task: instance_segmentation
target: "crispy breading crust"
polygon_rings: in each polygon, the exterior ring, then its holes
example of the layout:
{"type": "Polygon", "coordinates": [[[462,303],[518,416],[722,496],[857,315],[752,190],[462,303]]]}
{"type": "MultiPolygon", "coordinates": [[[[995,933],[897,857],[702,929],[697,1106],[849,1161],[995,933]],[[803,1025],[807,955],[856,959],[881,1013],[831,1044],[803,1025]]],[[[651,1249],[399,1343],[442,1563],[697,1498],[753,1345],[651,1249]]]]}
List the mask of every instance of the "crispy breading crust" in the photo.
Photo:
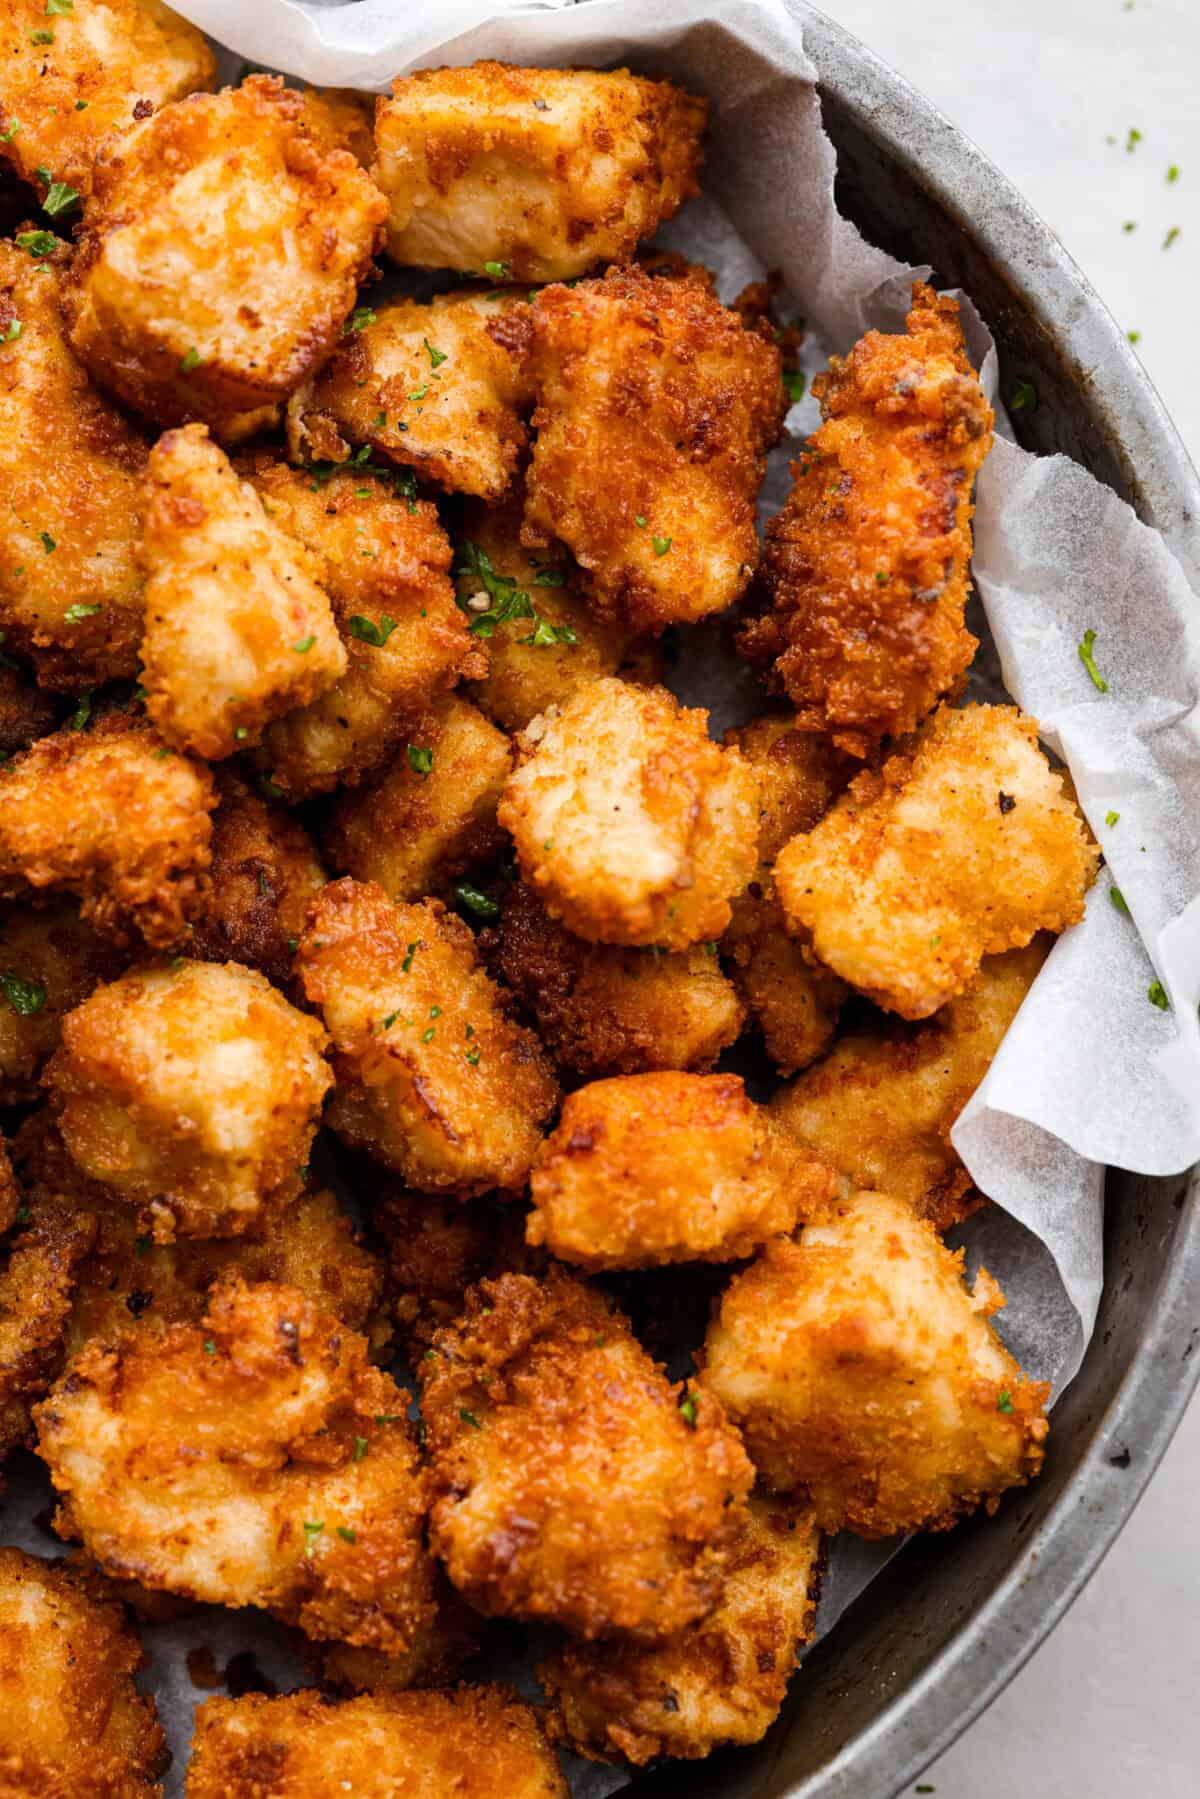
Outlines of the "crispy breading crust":
{"type": "Polygon", "coordinates": [[[1049,951],[1049,938],[1039,936],[1027,947],[984,959],[974,983],[919,1028],[895,1023],[885,1030],[857,1031],[841,1037],[827,1057],[773,1097],[771,1111],[796,1140],[826,1160],[860,1187],[877,1188],[905,1200],[944,1232],[981,1202],[950,1141],[950,1129],[983,1077],[1049,951]]]}
{"type": "Polygon", "coordinates": [[[696,194],[708,104],[671,83],[634,76],[629,70],[535,69],[482,60],[470,67],[421,70],[393,82],[391,97],[380,100],[376,120],[377,162],[373,174],[389,200],[388,251],[402,265],[480,272],[521,282],[563,280],[586,273],[601,263],[624,260],[689,198],[696,194]]]}
{"type": "Polygon", "coordinates": [[[436,902],[394,905],[379,886],[344,879],[327,886],[314,904],[296,962],[309,1000],[321,1008],[334,1043],[337,1086],[326,1120],[352,1146],[362,1149],[417,1187],[467,1196],[495,1189],[520,1191],[559,1091],[548,1058],[534,1034],[512,1020],[507,996],[483,972],[470,929],[436,902]]]}
{"type": "Polygon", "coordinates": [[[0,892],[5,898],[29,900],[31,890],[64,889],[80,898],[82,917],[106,934],[125,942],[136,930],[152,948],[169,948],[186,936],[190,920],[204,904],[215,793],[212,776],[203,764],[172,752],[143,717],[113,709],[84,729],[66,728],[41,739],[0,771],[0,892]]]}
{"type": "Polygon", "coordinates": [[[730,900],[743,890],[755,869],[757,779],[736,750],[723,750],[706,735],[707,712],[682,708],[668,690],[604,678],[575,693],[560,712],[542,715],[517,739],[521,762],[508,784],[497,816],[512,835],[523,874],[551,914],[578,936],[591,941],[681,949],[718,936],[730,919],[730,900]]]}
{"type": "Polygon", "coordinates": [[[594,1760],[626,1759],[638,1767],[659,1756],[700,1760],[722,1745],[757,1743],[778,1715],[799,1650],[814,1635],[821,1564],[821,1536],[810,1511],[753,1494],[732,1552],[724,1592],[712,1614],[664,1643],[647,1646],[622,1642],[567,1644],[539,1667],[539,1677],[550,1699],[550,1736],[594,1760]]]}
{"type": "MultiPolygon", "coordinates": [[[[34,684],[25,671],[0,651],[0,757],[5,761],[54,729],[59,711],[52,696],[34,684]]],[[[8,634],[0,633],[0,644],[8,634]]]]}
{"type": "Polygon", "coordinates": [[[765,454],[779,436],[786,405],[778,350],[766,335],[746,330],[737,314],[723,307],[704,283],[685,278],[659,279],[633,266],[609,270],[604,279],[542,289],[532,308],[531,374],[536,388],[535,443],[528,477],[524,540],[532,548],[563,541],[584,570],[590,602],[599,615],[616,617],[638,630],[655,631],[722,611],[743,592],[757,564],[756,499],[765,471],[765,454]]]}
{"type": "Polygon", "coordinates": [[[427,1488],[405,1420],[407,1397],[388,1376],[369,1365],[367,1342],[293,1288],[246,1282],[231,1271],[213,1289],[203,1324],[131,1330],[113,1345],[93,1341],[77,1356],[37,1412],[39,1451],[63,1500],[55,1525],[64,1536],[78,1535],[107,1573],[207,1602],[260,1607],[317,1639],[331,1638],[402,1656],[432,1617],[432,1566],[422,1540],[427,1488]]]}
{"type": "Polygon", "coordinates": [[[198,418],[239,435],[238,415],[284,401],[336,343],[379,242],[387,203],[329,127],[325,113],[275,77],[253,75],[236,88],[176,100],[111,144],[97,166],[65,302],[72,345],[96,378],[140,412],[166,426],[198,418]]]}
{"type": "Polygon", "coordinates": [[[426,720],[429,711],[461,676],[480,676],[486,667],[486,654],[469,635],[449,578],[452,551],[433,504],[393,495],[384,479],[358,469],[330,478],[290,467],[262,453],[239,464],[276,524],[302,541],[318,562],[320,583],[329,596],[347,656],[346,673],[325,694],[268,725],[256,759],[264,774],[291,799],[303,799],[338,785],[355,785],[381,764],[426,720]]]}
{"type": "Polygon", "coordinates": [[[877,1003],[911,1020],[926,1017],[971,984],[983,956],[1026,945],[1041,930],[1060,932],[1083,916],[1085,893],[1095,874],[1099,855],[1062,776],[1050,768],[1038,743],[1038,723],[1013,707],[971,706],[961,711],[941,707],[911,742],[886,761],[879,773],[863,773],[814,830],[786,844],[775,864],[775,884],[790,927],[810,931],[818,958],[877,1003]]]}
{"type": "MultiPolygon", "coordinates": [[[[61,1365],[68,1313],[79,1268],[95,1237],[95,1222],[88,1214],[73,1214],[60,1203],[39,1201],[30,1220],[5,1205],[13,1232],[5,1249],[0,1282],[0,1465],[15,1448],[32,1440],[30,1405],[44,1394],[61,1365]]],[[[7,1147],[0,1143],[0,1180],[5,1203],[15,1190],[7,1147]]]]}
{"type": "Polygon", "coordinates": [[[467,700],[453,694],[441,702],[393,760],[365,786],[339,796],[329,813],[321,841],[330,866],[363,882],[378,882],[393,900],[414,901],[433,893],[444,893],[457,877],[498,853],[505,840],[495,816],[514,760],[510,740],[467,700]],[[433,758],[428,769],[421,767],[426,752],[433,758]]]}
{"type": "Polygon", "coordinates": [[[1036,1476],[1043,1460],[1049,1383],[1028,1380],[987,1320],[1005,1301],[999,1286],[981,1269],[972,1294],[962,1280],[963,1252],[952,1253],[902,1199],[861,1191],[837,1202],[825,1219],[806,1227],[797,1242],[777,1238],[728,1289],[709,1330],[700,1379],[739,1423],[759,1473],[774,1489],[807,1493],[822,1529],[882,1538],[911,1529],[947,1529],[981,1504],[994,1511],[1003,1492],[1036,1476]]]}
{"type": "Polygon", "coordinates": [[[0,910],[0,987],[7,989],[0,998],[0,1103],[17,1104],[40,1098],[38,1076],[59,1042],[62,1017],[85,1000],[100,982],[115,979],[127,965],[128,955],[92,929],[80,916],[78,903],[63,898],[39,910],[21,903],[0,910]]]}
{"type": "Polygon", "coordinates": [[[102,1577],[94,1572],[41,1560],[13,1547],[0,1549],[0,1796],[4,1799],[162,1799],[161,1775],[170,1758],[153,1699],[138,1693],[132,1677],[145,1662],[140,1643],[102,1577]]]}
{"type": "Polygon", "coordinates": [[[177,1235],[228,1237],[255,1230],[287,1207],[300,1193],[308,1153],[332,1076],[321,1053],[328,1039],[318,1022],[292,1007],[260,973],[232,962],[221,965],[176,959],[171,965],[142,968],[99,990],[64,1019],[61,1043],[43,1075],[68,1151],[86,1174],[110,1187],[137,1210],[143,1227],[163,1243],[177,1235]]]}
{"type": "Polygon", "coordinates": [[[962,621],[968,592],[973,481],[991,445],[993,414],[966,354],[955,301],[917,283],[904,335],[869,333],[813,383],[824,421],[793,465],[795,484],[785,509],[768,524],[763,569],[771,610],[743,631],[742,650],[753,661],[773,664],[773,678],[795,704],[802,728],[827,733],[845,752],[865,758],[881,738],[911,732],[942,697],[957,691],[977,645],[962,621]]]}
{"type": "Polygon", "coordinates": [[[0,535],[0,625],[7,641],[32,659],[41,685],[69,692],[136,674],[143,623],[142,577],[136,558],[139,483],[149,451],[144,439],[92,385],[66,343],[60,312],[61,273],[71,264],[66,246],[40,258],[0,240],[0,535]]]}
{"type": "Polygon", "coordinates": [[[593,1082],[567,1097],[559,1124],[540,1149],[531,1174],[532,1209],[526,1226],[529,1243],[546,1245],[558,1258],[589,1270],[645,1267],[670,1262],[731,1261],[747,1257],[769,1238],[792,1231],[798,1219],[820,1215],[837,1187],[831,1168],[800,1150],[765,1109],[753,1105],[739,1075],[659,1072],[593,1082]]]}
{"type": "Polygon", "coordinates": [[[569,1791],[534,1710],[506,1689],[493,1685],[442,1692],[375,1693],[332,1707],[315,1692],[303,1691],[276,1698],[209,1699],[198,1709],[186,1790],[187,1799],[325,1799],[337,1786],[348,1784],[360,1799],[389,1799],[393,1795],[452,1795],[459,1799],[569,1799],[569,1791]]]}
{"type": "Polygon", "coordinates": [[[542,1038],[559,1063],[588,1078],[665,1069],[706,1070],[738,1035],[746,1015],[732,985],[722,972],[712,944],[699,945],[678,953],[586,943],[554,921],[530,888],[518,882],[505,897],[500,924],[483,942],[484,952],[535,1019],[542,1038]]]}
{"type": "Polygon", "coordinates": [[[478,1654],[485,1625],[478,1613],[468,1606],[438,1567],[434,1570],[435,1614],[415,1635],[410,1649],[403,1655],[387,1655],[374,1649],[328,1641],[306,1640],[303,1650],[306,1669],[325,1691],[347,1697],[357,1694],[381,1694],[439,1687],[458,1679],[464,1666],[478,1654]]]}
{"type": "Polygon", "coordinates": [[[667,1636],[708,1612],[718,1600],[753,1475],[739,1443],[712,1396],[672,1384],[634,1339],[625,1321],[598,1291],[554,1268],[544,1281],[510,1274],[471,1289],[461,1323],[438,1334],[419,1370],[435,1492],[430,1539],[456,1586],[483,1613],[553,1620],[587,1639],[619,1632],[647,1641],[667,1636]]]}

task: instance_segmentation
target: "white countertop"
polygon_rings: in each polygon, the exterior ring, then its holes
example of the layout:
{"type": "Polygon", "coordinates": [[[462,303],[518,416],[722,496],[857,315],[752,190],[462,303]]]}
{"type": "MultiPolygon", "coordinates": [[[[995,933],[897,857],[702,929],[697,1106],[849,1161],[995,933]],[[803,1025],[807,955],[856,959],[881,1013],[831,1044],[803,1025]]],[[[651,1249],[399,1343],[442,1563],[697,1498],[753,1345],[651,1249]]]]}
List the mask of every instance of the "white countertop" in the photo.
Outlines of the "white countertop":
{"type": "MultiPolygon", "coordinates": [[[[1055,230],[1126,330],[1141,332],[1136,346],[1198,464],[1200,452],[1200,0],[955,0],[817,0],[971,134],[1055,230]],[[1143,134],[1132,150],[1125,148],[1131,129],[1143,134]]],[[[1072,1611],[1005,1694],[921,1780],[940,1799],[1197,1799],[1200,1786],[1200,1538],[1195,1522],[1200,1481],[1200,1410],[1194,1406],[1128,1527],[1072,1611]]]]}

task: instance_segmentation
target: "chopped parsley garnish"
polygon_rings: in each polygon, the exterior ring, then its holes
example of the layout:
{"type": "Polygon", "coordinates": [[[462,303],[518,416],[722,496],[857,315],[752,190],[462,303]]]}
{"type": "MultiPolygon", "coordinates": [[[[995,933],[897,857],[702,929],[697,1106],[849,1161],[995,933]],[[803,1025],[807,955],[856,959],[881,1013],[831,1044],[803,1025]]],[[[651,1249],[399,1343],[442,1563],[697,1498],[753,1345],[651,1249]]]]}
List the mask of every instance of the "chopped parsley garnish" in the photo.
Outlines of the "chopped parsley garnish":
{"type": "Polygon", "coordinates": [[[343,325],[342,336],[360,332],[376,322],[378,316],[375,310],[369,306],[355,309],[343,325]]]}
{"type": "Polygon", "coordinates": [[[644,529],[647,522],[645,515],[635,515],[635,525],[640,529],[644,529]]]}
{"type": "Polygon", "coordinates": [[[459,1417],[461,1421],[473,1429],[480,1430],[482,1427],[479,1420],[471,1411],[464,1407],[459,1409],[459,1417]]]}
{"type": "Polygon", "coordinates": [[[478,1047],[465,1053],[465,1058],[470,1066],[478,1066],[481,1053],[478,1047]]]}
{"type": "Polygon", "coordinates": [[[396,1021],[400,1016],[400,1009],[398,1008],[385,1017],[382,1022],[382,1030],[386,1032],[396,1021]]]}
{"type": "Polygon", "coordinates": [[[509,278],[510,266],[506,261],[491,260],[483,262],[483,272],[495,281],[505,281],[509,278]]]}
{"type": "Polygon", "coordinates": [[[215,1341],[211,1338],[204,1341],[203,1347],[204,1353],[210,1356],[215,1355],[216,1350],[215,1341]]]}
{"type": "Polygon", "coordinates": [[[577,635],[571,626],[555,626],[539,617],[532,633],[519,641],[524,645],[535,647],[545,647],[563,643],[570,645],[577,641],[577,635]]]}
{"type": "Polygon", "coordinates": [[[1163,1011],[1171,1010],[1169,998],[1161,981],[1156,980],[1148,987],[1147,996],[1151,1004],[1163,1011]]]}
{"type": "Polygon", "coordinates": [[[50,186],[43,204],[43,209],[50,217],[56,217],[72,208],[80,198],[80,193],[68,184],[60,181],[54,181],[50,186]]]}
{"type": "Polygon", "coordinates": [[[1143,133],[1138,128],[1130,128],[1127,135],[1125,147],[1127,153],[1132,153],[1136,147],[1143,139],[1143,133]]]}
{"type": "Polygon", "coordinates": [[[356,1544],[356,1533],[353,1528],[342,1526],[337,1526],[337,1533],[340,1538],[350,1544],[356,1544]]]}
{"type": "Polygon", "coordinates": [[[75,103],[75,111],[87,110],[90,103],[85,100],[77,100],[75,103]]]}
{"type": "Polygon", "coordinates": [[[1110,890],[1110,900],[1115,909],[1127,918],[1131,917],[1130,909],[1121,891],[1117,886],[1113,885],[1110,890]]]}
{"type": "Polygon", "coordinates": [[[402,971],[406,973],[410,971],[412,966],[414,956],[416,952],[421,946],[419,942],[412,942],[407,945],[406,954],[402,961],[401,965],[402,971]]]}
{"type": "Polygon", "coordinates": [[[433,748],[424,747],[408,744],[406,748],[406,754],[409,765],[413,772],[423,777],[427,777],[432,772],[434,757],[433,748]]]}
{"type": "Polygon", "coordinates": [[[259,778],[258,784],[260,793],[266,798],[279,799],[283,798],[284,789],[269,777],[264,775],[259,778]]]}
{"type": "Polygon", "coordinates": [[[45,6],[44,10],[46,16],[67,16],[73,13],[74,7],[74,0],[45,0],[45,6]]]}
{"type": "Polygon", "coordinates": [[[303,1527],[305,1542],[304,1554],[307,1558],[311,1558],[317,1537],[324,1531],[324,1521],[304,1521],[303,1527]]]}
{"type": "Polygon", "coordinates": [[[1181,234],[1181,228],[1177,226],[1172,226],[1167,232],[1164,238],[1162,248],[1166,251],[1171,247],[1181,234]]]}
{"type": "Polygon", "coordinates": [[[429,394],[430,382],[425,382],[416,389],[409,393],[407,397],[410,402],[419,402],[429,394]]]}
{"type": "Polygon", "coordinates": [[[422,1044],[427,1044],[432,1041],[436,1033],[436,1026],[429,1026],[422,1034],[421,1040],[422,1044]]]}
{"type": "Polygon", "coordinates": [[[662,557],[670,550],[673,541],[671,537],[653,536],[652,545],[656,557],[662,557]]]}
{"type": "Polygon", "coordinates": [[[806,390],[806,376],[803,370],[784,370],[782,378],[784,386],[791,404],[795,404],[802,399],[806,390]]]}
{"type": "Polygon", "coordinates": [[[537,568],[534,579],[536,585],[556,588],[566,586],[566,573],[561,569],[549,566],[537,568]]]}
{"type": "Polygon", "coordinates": [[[890,580],[890,572],[886,570],[877,570],[874,577],[876,584],[881,586],[887,584],[890,580]]]}
{"type": "Polygon", "coordinates": [[[55,234],[42,230],[32,230],[16,234],[15,242],[19,248],[27,251],[30,256],[36,259],[51,255],[59,246],[61,241],[55,234]]]}
{"type": "Polygon", "coordinates": [[[377,1427],[401,1421],[399,1414],[380,1414],[374,1416],[374,1422],[377,1427]]]}
{"type": "Polygon", "coordinates": [[[697,1397],[689,1392],[680,1403],[678,1409],[685,1423],[692,1429],[696,1429],[697,1413],[697,1397]]]}
{"type": "Polygon", "coordinates": [[[87,618],[98,615],[102,610],[101,603],[86,604],[77,602],[68,607],[64,615],[64,622],[71,624],[77,623],[87,618]]]}
{"type": "Polygon", "coordinates": [[[47,531],[42,530],[39,534],[45,553],[50,554],[54,552],[57,547],[56,541],[47,531]]]}
{"type": "Polygon", "coordinates": [[[1127,338],[1131,345],[1135,345],[1140,341],[1142,333],[1138,330],[1131,330],[1127,332],[1127,338]]]}
{"type": "Polygon", "coordinates": [[[53,45],[55,40],[53,31],[48,29],[40,29],[30,34],[29,40],[31,44],[36,46],[53,45]]]}
{"type": "Polygon", "coordinates": [[[4,134],[0,135],[0,143],[10,143],[21,129],[21,122],[14,119],[10,127],[4,134]]]}
{"type": "Polygon", "coordinates": [[[1020,379],[1017,383],[1009,403],[1011,412],[1036,408],[1037,400],[1036,390],[1030,382],[1020,379]]]}
{"type": "Polygon", "coordinates": [[[1013,1406],[1010,1392],[1006,1389],[1001,1391],[997,1403],[997,1411],[1004,1413],[1013,1413],[1013,1406]]]}
{"type": "Polygon", "coordinates": [[[454,888],[455,897],[460,907],[484,920],[493,920],[500,916],[500,906],[494,899],[470,883],[462,882],[454,888]]]}
{"type": "Polygon", "coordinates": [[[374,647],[383,647],[397,627],[397,622],[385,613],[377,623],[361,615],[353,615],[348,622],[348,628],[352,636],[374,647]]]}
{"type": "Polygon", "coordinates": [[[578,636],[570,625],[555,626],[542,618],[534,607],[528,591],[518,586],[514,578],[496,571],[486,551],[468,540],[463,546],[463,561],[455,571],[456,581],[472,584],[472,594],[465,599],[460,591],[459,606],[472,613],[468,631],[487,640],[499,626],[520,618],[529,618],[534,622],[530,635],[517,639],[523,645],[538,647],[561,643],[575,644],[578,636]],[[479,612],[473,609],[472,600],[481,587],[489,602],[487,609],[479,612]]]}
{"type": "Polygon", "coordinates": [[[179,364],[180,373],[186,374],[191,372],[200,365],[201,357],[197,349],[193,346],[182,357],[179,364]]]}
{"type": "Polygon", "coordinates": [[[14,318],[10,323],[3,335],[3,341],[8,342],[13,342],[20,337],[22,329],[22,322],[14,318]]]}
{"type": "Polygon", "coordinates": [[[1179,165],[1175,164],[1170,164],[1167,169],[1165,178],[1168,185],[1173,185],[1178,181],[1180,173],[1179,165]]]}
{"type": "Polygon", "coordinates": [[[9,972],[0,975],[0,988],[12,1009],[21,1016],[33,1016],[41,1012],[46,1003],[47,991],[43,985],[9,972]]]}
{"type": "Polygon", "coordinates": [[[365,1458],[369,1449],[368,1440],[357,1435],[354,1439],[353,1454],[353,1461],[358,1462],[365,1458]]]}
{"type": "Polygon", "coordinates": [[[1122,230],[1125,234],[1129,234],[1136,230],[1137,226],[1137,222],[1133,220],[1123,221],[1122,230]]]}
{"type": "Polygon", "coordinates": [[[82,696],[70,721],[70,729],[78,731],[85,729],[90,720],[92,713],[92,695],[90,691],[82,696]]]}
{"type": "Polygon", "coordinates": [[[1114,810],[1110,810],[1105,817],[1105,825],[1111,828],[1119,821],[1120,813],[1114,810]]]}
{"type": "Polygon", "coordinates": [[[1092,627],[1085,631],[1082,641],[1077,647],[1079,657],[1098,692],[1104,693],[1108,691],[1108,683],[1097,668],[1093,652],[1097,633],[1092,627]]]}
{"type": "Polygon", "coordinates": [[[307,654],[313,646],[316,640],[314,635],[310,635],[296,642],[293,646],[293,652],[302,655],[307,654]]]}
{"type": "Polygon", "coordinates": [[[431,367],[435,371],[440,365],[449,359],[448,354],[431,345],[427,337],[423,341],[424,347],[429,356],[431,367]]]}

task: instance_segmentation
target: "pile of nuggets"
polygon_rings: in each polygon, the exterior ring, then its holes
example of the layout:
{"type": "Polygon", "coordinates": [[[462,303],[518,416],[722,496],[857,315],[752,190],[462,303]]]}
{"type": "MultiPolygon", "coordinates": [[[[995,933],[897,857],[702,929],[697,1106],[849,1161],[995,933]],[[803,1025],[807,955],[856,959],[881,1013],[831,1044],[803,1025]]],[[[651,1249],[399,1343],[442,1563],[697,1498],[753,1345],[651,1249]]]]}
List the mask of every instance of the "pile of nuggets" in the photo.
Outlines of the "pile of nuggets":
{"type": "Polygon", "coordinates": [[[486,64],[412,74],[376,105],[254,74],[219,92],[206,42],[158,0],[3,0],[0,124],[7,237],[0,241],[0,1098],[7,1123],[0,1183],[0,1448],[34,1448],[56,1488],[62,1561],[0,1550],[0,1793],[160,1794],[165,1750],[135,1630],[196,1603],[265,1610],[306,1647],[308,1689],[211,1698],[198,1709],[187,1795],[565,1794],[556,1745],[634,1765],[761,1738],[811,1633],[826,1539],[945,1529],[1039,1471],[1047,1400],[991,1327],[1004,1295],[985,1272],[970,1285],[942,1234],[980,1202],[948,1138],[1058,933],[1080,917],[1097,858],[1069,791],[1015,707],[959,705],[975,643],[965,626],[973,484],[993,429],[951,302],[918,285],[903,334],[868,334],[815,384],[823,415],[760,549],[756,497],[786,413],[798,330],[772,322],[766,284],[722,305],[706,270],[638,249],[697,189],[707,106],[664,80],[486,64]],[[672,639],[718,614],[763,685],[762,713],[720,741],[661,681],[672,639]],[[542,1706],[462,1678],[500,1620],[543,1626],[542,1706]],[[379,257],[440,274],[432,298],[370,302],[379,257]],[[784,1084],[764,1103],[720,1060],[744,1034],[784,1084]],[[691,1378],[672,1382],[657,1356],[695,1299],[691,1378]],[[363,1203],[356,1228],[327,1183],[339,1166],[363,1203]]]}

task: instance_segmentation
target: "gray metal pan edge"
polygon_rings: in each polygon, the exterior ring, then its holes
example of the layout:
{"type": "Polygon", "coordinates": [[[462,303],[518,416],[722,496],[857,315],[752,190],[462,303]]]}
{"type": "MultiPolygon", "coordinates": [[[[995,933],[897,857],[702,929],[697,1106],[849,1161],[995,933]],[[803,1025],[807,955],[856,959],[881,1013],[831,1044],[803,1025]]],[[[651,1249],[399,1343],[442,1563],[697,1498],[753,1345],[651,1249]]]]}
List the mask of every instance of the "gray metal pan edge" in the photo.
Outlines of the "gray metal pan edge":
{"type": "MultiPolygon", "coordinates": [[[[1106,1282],[1097,1329],[1083,1368],[1055,1411],[1046,1471],[1031,1488],[1009,1496],[995,1517],[974,1520],[944,1537],[918,1540],[896,1559],[805,1662],[779,1723],[761,1746],[643,1775],[632,1790],[646,1799],[892,1799],[994,1699],[1069,1607],[1123,1527],[1179,1422],[1200,1371],[1200,1179],[1150,1180],[1112,1169],[1107,1179],[1106,1282]]],[[[838,151],[840,208],[874,241],[900,256],[933,263],[939,280],[970,292],[997,336],[1005,394],[1022,378],[1035,384],[1039,402],[1018,427],[1028,448],[1071,454],[1161,529],[1196,586],[1200,586],[1200,481],[1157,395],[1116,323],[1053,234],[970,140],[865,47],[822,14],[792,3],[820,77],[826,125],[838,151]]]]}

